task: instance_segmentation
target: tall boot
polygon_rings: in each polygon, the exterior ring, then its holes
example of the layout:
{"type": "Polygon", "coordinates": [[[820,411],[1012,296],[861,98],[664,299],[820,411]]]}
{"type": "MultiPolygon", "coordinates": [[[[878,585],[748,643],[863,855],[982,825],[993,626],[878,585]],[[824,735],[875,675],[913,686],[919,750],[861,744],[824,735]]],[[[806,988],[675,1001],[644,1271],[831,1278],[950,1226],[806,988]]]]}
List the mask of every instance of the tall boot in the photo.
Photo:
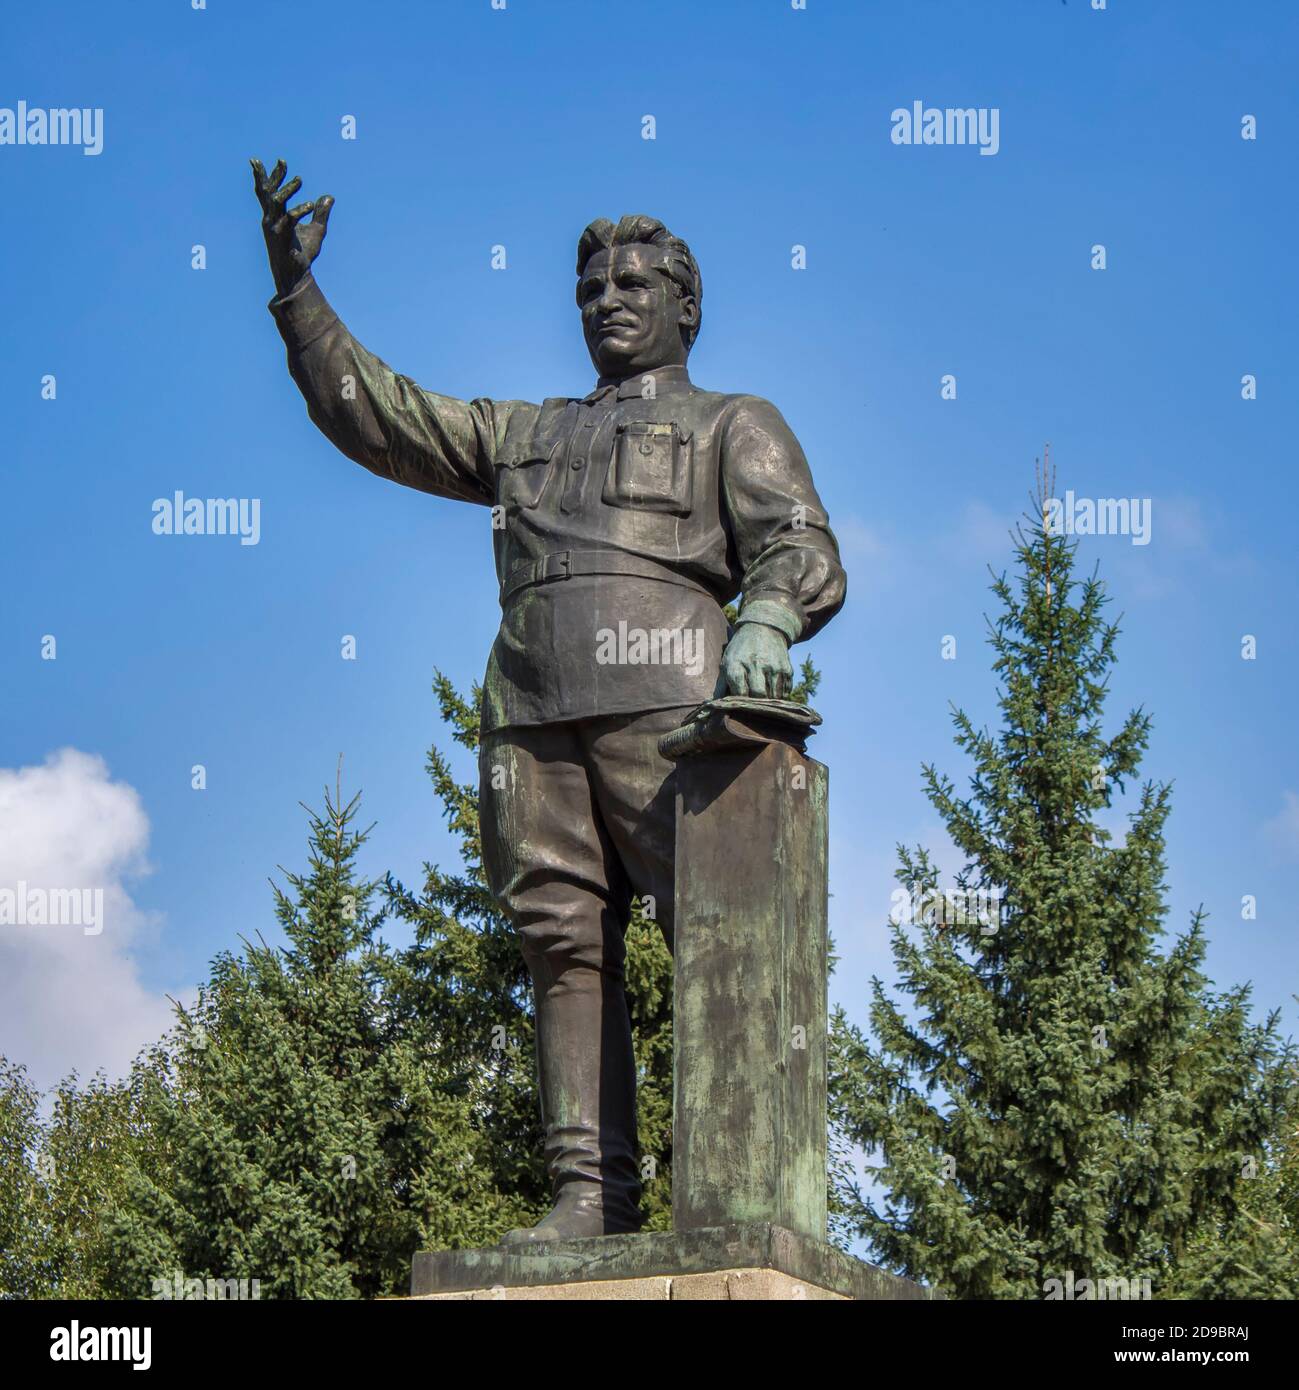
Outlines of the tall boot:
{"type": "Polygon", "coordinates": [[[638,1207],[641,1189],[635,1155],[636,1130],[635,1073],[630,1022],[622,981],[594,968],[572,965],[553,976],[543,960],[532,966],[536,1015],[536,1038],[546,1158],[556,1206],[535,1228],[510,1231],[503,1239],[506,1244],[596,1236],[637,1231],[642,1223],[638,1207]]]}

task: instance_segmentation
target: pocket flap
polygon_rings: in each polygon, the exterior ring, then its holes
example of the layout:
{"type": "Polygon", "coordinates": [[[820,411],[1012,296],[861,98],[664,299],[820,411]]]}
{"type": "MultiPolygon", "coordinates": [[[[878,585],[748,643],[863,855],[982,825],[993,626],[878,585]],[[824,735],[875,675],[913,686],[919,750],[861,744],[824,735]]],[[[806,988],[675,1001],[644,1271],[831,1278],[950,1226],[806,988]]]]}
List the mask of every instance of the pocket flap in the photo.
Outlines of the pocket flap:
{"type": "Polygon", "coordinates": [[[692,437],[672,421],[627,421],[618,426],[602,499],[607,505],[645,512],[661,512],[681,517],[689,515],[692,508],[692,437]]]}
{"type": "Polygon", "coordinates": [[[538,463],[548,463],[559,446],[558,440],[553,444],[532,443],[517,449],[513,454],[500,458],[500,467],[514,469],[538,463]]]}
{"type": "Polygon", "coordinates": [[[683,443],[689,441],[691,434],[675,422],[653,422],[631,421],[622,423],[617,426],[616,433],[620,435],[641,436],[675,436],[683,443]]]}

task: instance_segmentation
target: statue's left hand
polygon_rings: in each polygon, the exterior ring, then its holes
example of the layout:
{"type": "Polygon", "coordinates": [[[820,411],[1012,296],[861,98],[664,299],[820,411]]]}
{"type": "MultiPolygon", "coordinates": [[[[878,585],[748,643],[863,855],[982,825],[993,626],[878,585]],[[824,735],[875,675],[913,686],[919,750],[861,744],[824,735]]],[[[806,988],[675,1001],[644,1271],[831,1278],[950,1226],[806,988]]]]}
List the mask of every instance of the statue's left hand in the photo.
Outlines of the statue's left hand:
{"type": "Polygon", "coordinates": [[[765,698],[787,698],[792,682],[792,669],[785,635],[776,629],[757,622],[747,622],[739,625],[725,649],[722,664],[729,692],[735,695],[765,698]]]}

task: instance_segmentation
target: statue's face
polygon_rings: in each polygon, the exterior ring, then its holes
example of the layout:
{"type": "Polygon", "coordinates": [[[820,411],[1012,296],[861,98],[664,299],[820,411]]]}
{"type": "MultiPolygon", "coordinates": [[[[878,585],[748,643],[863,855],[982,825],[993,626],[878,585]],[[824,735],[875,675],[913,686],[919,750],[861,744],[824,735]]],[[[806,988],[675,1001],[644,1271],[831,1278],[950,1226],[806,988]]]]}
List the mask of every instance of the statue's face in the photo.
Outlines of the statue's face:
{"type": "Polygon", "coordinates": [[[664,254],[653,246],[633,244],[595,253],[588,262],[578,286],[577,296],[588,350],[597,372],[604,377],[622,378],[669,364],[684,364],[688,354],[681,329],[698,324],[698,305],[692,296],[679,297],[676,285],[663,273],[664,254]]]}

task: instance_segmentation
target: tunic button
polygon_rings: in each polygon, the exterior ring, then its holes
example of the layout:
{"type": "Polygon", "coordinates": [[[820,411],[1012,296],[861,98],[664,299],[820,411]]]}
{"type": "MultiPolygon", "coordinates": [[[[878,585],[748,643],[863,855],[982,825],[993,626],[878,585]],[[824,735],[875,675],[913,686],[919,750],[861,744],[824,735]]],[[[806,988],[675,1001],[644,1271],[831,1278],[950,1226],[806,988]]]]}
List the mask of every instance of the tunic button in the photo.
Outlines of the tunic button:
{"type": "Polygon", "coordinates": [[[580,470],[585,464],[586,460],[583,458],[576,458],[572,461],[572,465],[573,470],[580,470]]]}

